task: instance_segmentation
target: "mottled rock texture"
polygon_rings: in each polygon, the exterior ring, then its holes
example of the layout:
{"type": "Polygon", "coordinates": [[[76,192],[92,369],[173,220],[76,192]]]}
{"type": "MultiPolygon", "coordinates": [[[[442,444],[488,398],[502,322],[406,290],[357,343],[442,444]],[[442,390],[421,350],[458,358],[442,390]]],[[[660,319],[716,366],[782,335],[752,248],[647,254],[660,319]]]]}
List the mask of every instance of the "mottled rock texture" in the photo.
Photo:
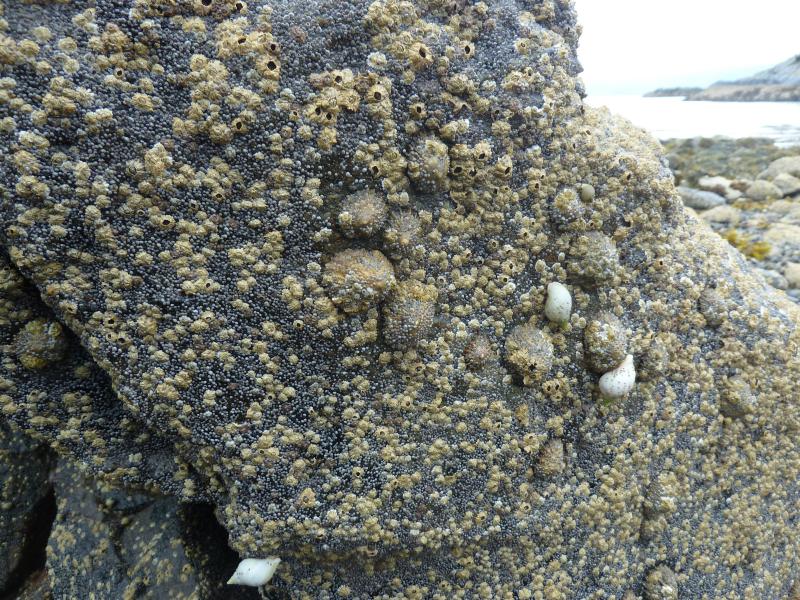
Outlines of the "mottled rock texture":
{"type": "MultiPolygon", "coordinates": [[[[737,251],[685,212],[657,143],[623,121],[583,106],[576,51],[579,30],[570,1],[312,0],[307,2],[210,0],[98,0],[89,7],[84,2],[2,2],[0,97],[0,236],[7,252],[2,412],[107,484],[167,494],[176,502],[210,501],[240,556],[283,558],[268,593],[289,598],[611,598],[784,598],[800,574],[798,526],[800,451],[798,308],[751,274],[737,251]],[[614,323],[589,336],[598,356],[633,355],[639,381],[626,398],[609,402],[598,395],[598,361],[586,355],[586,329],[595,321],[614,323]],[[565,284],[574,298],[570,321],[553,325],[542,313],[550,282],[565,284]],[[44,302],[19,294],[28,280],[44,302]]],[[[62,581],[73,547],[72,520],[98,517],[75,485],[60,493],[79,508],[61,502],[48,553],[49,570],[62,581]]],[[[96,590],[128,590],[151,547],[134,541],[132,559],[117,551],[100,562],[107,575],[71,569],[96,590]]],[[[172,537],[172,509],[153,504],[135,531],[172,537]]],[[[202,576],[196,568],[174,582],[175,598],[202,576]]],[[[177,549],[173,569],[181,569],[191,553],[177,549]]]]}

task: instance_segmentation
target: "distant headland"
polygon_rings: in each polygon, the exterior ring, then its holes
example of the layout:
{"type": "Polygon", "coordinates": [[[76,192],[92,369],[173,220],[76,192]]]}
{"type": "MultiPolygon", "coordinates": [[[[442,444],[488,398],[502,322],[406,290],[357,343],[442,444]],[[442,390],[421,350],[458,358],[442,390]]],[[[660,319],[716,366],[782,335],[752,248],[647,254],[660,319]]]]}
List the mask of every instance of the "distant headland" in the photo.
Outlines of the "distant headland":
{"type": "Polygon", "coordinates": [[[668,88],[659,88],[643,95],[646,97],[678,97],[682,96],[687,98],[703,91],[703,88],[699,87],[672,87],[668,88]]]}
{"type": "Polygon", "coordinates": [[[687,100],[720,101],[742,101],[795,102],[800,101],[800,53],[784,62],[748,77],[733,81],[723,81],[717,82],[705,89],[688,87],[661,88],[645,94],[645,97],[684,96],[687,100]]]}

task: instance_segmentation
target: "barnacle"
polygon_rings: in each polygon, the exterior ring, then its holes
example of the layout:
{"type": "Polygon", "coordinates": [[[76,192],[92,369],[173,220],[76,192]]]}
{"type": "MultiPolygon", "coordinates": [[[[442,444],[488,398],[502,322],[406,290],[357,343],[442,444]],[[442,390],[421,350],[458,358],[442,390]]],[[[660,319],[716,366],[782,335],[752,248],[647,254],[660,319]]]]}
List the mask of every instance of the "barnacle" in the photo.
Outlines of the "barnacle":
{"type": "Polygon", "coordinates": [[[729,417],[740,418],[752,413],[756,410],[757,398],[749,384],[740,376],[734,376],[725,380],[722,384],[720,392],[720,412],[729,417]]]}
{"type": "Polygon", "coordinates": [[[551,369],[553,362],[554,349],[552,343],[545,333],[531,325],[521,325],[514,328],[507,337],[505,343],[506,360],[523,378],[526,385],[538,380],[551,369]]]}
{"type": "Polygon", "coordinates": [[[627,355],[628,336],[620,320],[613,314],[607,312],[599,315],[589,323],[584,332],[584,347],[589,366],[594,372],[603,373],[610,371],[619,365],[627,355]]]}
{"type": "Polygon", "coordinates": [[[422,226],[420,219],[414,212],[407,210],[393,212],[390,216],[384,234],[385,244],[392,251],[400,254],[407,253],[415,246],[421,242],[422,226]]]}
{"type": "Polygon", "coordinates": [[[646,600],[677,600],[679,597],[679,592],[677,579],[675,574],[667,565],[660,565],[649,572],[647,576],[645,587],[645,596],[646,600]]]}
{"type": "Polygon", "coordinates": [[[348,196],[343,202],[338,218],[339,225],[346,234],[351,237],[363,236],[370,237],[374,235],[382,228],[387,216],[387,211],[385,203],[381,197],[374,190],[363,190],[348,196]]]}
{"type": "Polygon", "coordinates": [[[410,155],[409,168],[409,175],[422,192],[432,193],[448,188],[448,177],[450,166],[449,152],[446,144],[434,138],[427,138],[417,143],[410,155]]]}
{"type": "Polygon", "coordinates": [[[591,285],[597,286],[607,284],[612,280],[619,268],[619,255],[615,243],[607,236],[600,232],[593,231],[588,233],[578,235],[574,241],[570,249],[568,268],[577,279],[591,285]]]}
{"type": "Polygon", "coordinates": [[[434,287],[412,280],[400,282],[389,300],[384,307],[384,337],[389,345],[399,349],[416,347],[420,342],[426,339],[431,332],[435,314],[437,293],[434,287]]]}
{"type": "Polygon", "coordinates": [[[570,188],[559,193],[554,199],[550,209],[552,222],[559,230],[564,231],[574,230],[579,231],[585,229],[586,225],[585,221],[586,217],[587,209],[582,201],[582,197],[573,189],[570,188]]]}
{"type": "Polygon", "coordinates": [[[29,369],[42,369],[54,362],[61,360],[64,356],[67,348],[66,335],[64,330],[60,323],[43,319],[35,319],[25,324],[14,339],[15,352],[21,364],[29,369]]]}
{"type": "Polygon", "coordinates": [[[552,439],[545,444],[540,453],[537,463],[536,472],[546,477],[553,477],[563,472],[565,468],[565,459],[564,446],[562,440],[558,439],[552,439]]]}
{"type": "Polygon", "coordinates": [[[323,278],[334,303],[348,313],[360,312],[377,305],[389,294],[395,283],[394,269],[390,261],[380,251],[369,251],[358,249],[348,249],[336,254],[326,263],[323,278]]]}
{"type": "Polygon", "coordinates": [[[494,353],[491,342],[485,335],[475,335],[468,342],[464,350],[464,359],[468,367],[472,370],[478,371],[485,367],[494,356],[494,353]]]}

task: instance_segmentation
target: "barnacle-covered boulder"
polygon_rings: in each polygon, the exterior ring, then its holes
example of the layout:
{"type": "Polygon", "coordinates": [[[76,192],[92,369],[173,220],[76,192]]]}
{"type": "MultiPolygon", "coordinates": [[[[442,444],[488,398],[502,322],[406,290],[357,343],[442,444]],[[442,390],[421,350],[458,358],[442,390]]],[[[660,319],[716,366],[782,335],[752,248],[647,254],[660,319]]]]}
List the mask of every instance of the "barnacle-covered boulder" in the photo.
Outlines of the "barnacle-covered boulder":
{"type": "Polygon", "coordinates": [[[579,27],[569,0],[185,0],[97,0],[93,2],[9,2],[0,2],[0,239],[14,268],[33,284],[43,303],[17,316],[13,297],[4,309],[2,413],[111,485],[157,490],[181,501],[212,501],[233,547],[243,558],[281,557],[269,593],[292,598],[587,598],[591,597],[784,598],[800,575],[800,538],[796,521],[800,459],[798,309],[755,277],[731,247],[685,212],[657,143],[622,120],[584,105],[576,55],[579,27]],[[639,378],[626,396],[602,398],[599,373],[630,355],[639,378]],[[569,321],[554,323],[545,318],[547,286],[556,280],[568,288],[573,299],[569,321]],[[670,483],[669,512],[647,495],[664,480],[670,483]],[[368,189],[380,207],[351,201],[368,189]]]}

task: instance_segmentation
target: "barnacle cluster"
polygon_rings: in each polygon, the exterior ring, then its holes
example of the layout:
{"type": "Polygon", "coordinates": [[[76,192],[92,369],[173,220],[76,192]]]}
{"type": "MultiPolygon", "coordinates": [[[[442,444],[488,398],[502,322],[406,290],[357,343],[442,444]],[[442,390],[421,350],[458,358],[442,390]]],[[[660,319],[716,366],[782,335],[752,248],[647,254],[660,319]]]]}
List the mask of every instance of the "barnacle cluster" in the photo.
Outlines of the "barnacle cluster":
{"type": "MultiPolygon", "coordinates": [[[[276,597],[307,598],[636,598],[783,599],[800,576],[800,538],[797,534],[800,456],[798,308],[754,278],[735,250],[684,211],[656,142],[619,118],[584,106],[576,52],[579,29],[570,0],[308,0],[114,0],[39,2],[0,0],[0,243],[1,414],[108,485],[210,504],[240,557],[282,559],[268,585],[276,597]],[[601,379],[622,369],[624,386],[614,402],[604,402],[601,379]],[[545,309],[553,282],[562,302],[545,309]]],[[[53,561],[51,584],[65,598],[77,588],[64,565],[82,562],[53,561]]],[[[68,523],[59,523],[60,541],[75,536],[68,523]]]]}

